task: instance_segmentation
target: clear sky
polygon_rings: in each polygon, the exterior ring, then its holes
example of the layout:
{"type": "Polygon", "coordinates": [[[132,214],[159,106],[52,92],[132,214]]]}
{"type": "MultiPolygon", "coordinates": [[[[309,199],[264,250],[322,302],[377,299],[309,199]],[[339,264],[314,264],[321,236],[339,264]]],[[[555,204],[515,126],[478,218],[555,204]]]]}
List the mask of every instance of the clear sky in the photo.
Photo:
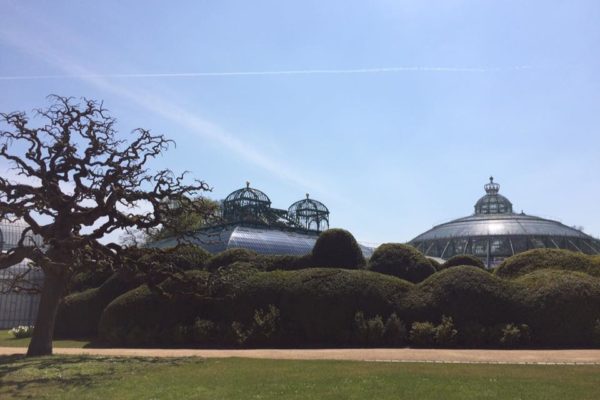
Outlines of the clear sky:
{"type": "Polygon", "coordinates": [[[332,226],[347,228],[361,240],[374,243],[406,241],[437,223],[470,214],[489,176],[493,175],[517,211],[557,219],[568,225],[581,225],[589,234],[600,235],[599,201],[600,141],[600,1],[492,1],[474,0],[354,1],[344,0],[258,1],[19,1],[3,0],[0,15],[0,111],[28,111],[45,105],[49,93],[103,100],[124,134],[139,126],[173,137],[178,145],[153,165],[189,171],[215,188],[210,196],[219,199],[248,182],[269,195],[275,207],[286,208],[307,192],[330,207],[332,226]]]}

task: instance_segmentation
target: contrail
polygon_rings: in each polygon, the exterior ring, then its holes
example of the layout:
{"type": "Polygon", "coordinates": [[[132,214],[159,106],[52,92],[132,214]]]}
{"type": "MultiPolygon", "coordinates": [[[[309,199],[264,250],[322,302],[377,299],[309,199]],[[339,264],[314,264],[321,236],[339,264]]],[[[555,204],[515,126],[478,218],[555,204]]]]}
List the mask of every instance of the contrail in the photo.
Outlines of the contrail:
{"type": "Polygon", "coordinates": [[[535,67],[527,65],[522,66],[500,67],[436,67],[418,66],[366,68],[352,69],[315,69],[293,70],[246,71],[220,72],[194,72],[172,73],[124,73],[102,74],[70,75],[46,75],[0,76],[0,80],[6,81],[23,80],[73,79],[104,78],[183,78],[206,77],[252,76],[300,75],[335,74],[367,74],[386,73],[409,72],[444,72],[453,73],[470,72],[477,73],[496,72],[513,71],[534,69],[535,67]]]}

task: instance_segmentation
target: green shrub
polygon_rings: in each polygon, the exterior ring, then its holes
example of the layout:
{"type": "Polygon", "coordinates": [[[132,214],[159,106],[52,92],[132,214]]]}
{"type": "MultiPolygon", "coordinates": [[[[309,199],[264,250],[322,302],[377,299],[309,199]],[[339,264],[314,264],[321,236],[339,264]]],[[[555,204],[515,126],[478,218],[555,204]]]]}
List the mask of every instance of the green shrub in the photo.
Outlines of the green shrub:
{"type": "Polygon", "coordinates": [[[193,342],[197,344],[204,345],[209,345],[213,344],[218,341],[217,336],[218,329],[215,323],[209,320],[197,318],[194,323],[191,329],[191,337],[193,342]]]}
{"type": "Polygon", "coordinates": [[[145,345],[158,345],[169,344],[169,333],[177,324],[191,326],[196,318],[213,319],[207,317],[214,307],[214,302],[207,298],[209,283],[209,275],[206,271],[192,270],[181,275],[168,279],[156,287],[150,287],[146,283],[117,297],[104,308],[98,326],[98,334],[102,341],[112,345],[124,345],[128,346],[145,345]],[[138,332],[138,336],[130,332],[138,332]]]}
{"type": "Polygon", "coordinates": [[[398,277],[405,280],[416,283],[420,282],[429,276],[435,273],[435,269],[427,258],[412,246],[394,243],[387,243],[379,246],[370,258],[368,266],[370,270],[381,273],[398,277]]]}
{"type": "Polygon", "coordinates": [[[536,342],[542,345],[563,346],[590,345],[593,341],[593,322],[600,318],[600,279],[579,272],[552,270],[538,270],[514,280],[515,294],[520,310],[513,317],[518,317],[520,322],[527,323],[535,334],[536,342]]]}
{"type": "Polygon", "coordinates": [[[435,342],[436,334],[436,327],[432,323],[428,322],[414,322],[411,327],[409,338],[412,345],[418,347],[430,347],[434,346],[435,342]]]}
{"type": "Polygon", "coordinates": [[[251,250],[240,248],[231,248],[233,249],[228,249],[211,257],[206,263],[206,268],[210,271],[214,271],[221,267],[227,266],[232,264],[236,262],[253,262],[257,260],[258,254],[251,250]]]}
{"type": "MultiPolygon", "coordinates": [[[[600,318],[600,279],[578,272],[551,270],[538,270],[514,280],[504,280],[477,267],[467,266],[453,267],[436,273],[417,285],[395,277],[366,270],[322,268],[264,271],[254,265],[260,261],[236,262],[212,272],[191,270],[166,280],[155,287],[143,285],[116,298],[104,308],[99,326],[100,339],[112,345],[134,346],[183,344],[183,338],[191,343],[218,345],[303,346],[402,345],[406,338],[406,329],[399,316],[405,321],[442,321],[436,326],[430,323],[417,323],[412,325],[408,336],[413,346],[452,346],[457,343],[470,347],[489,345],[507,347],[526,346],[530,328],[534,335],[536,346],[588,346],[595,343],[600,327],[595,325],[600,318]],[[194,334],[196,321],[208,321],[206,333],[194,334]]],[[[71,316],[73,324],[86,317],[84,307],[80,307],[81,314],[71,316]]]]}
{"type": "Polygon", "coordinates": [[[480,259],[476,257],[471,255],[464,254],[462,255],[456,255],[447,260],[442,266],[442,269],[446,269],[452,267],[466,265],[477,267],[485,270],[485,265],[480,259]]]}
{"type": "Polygon", "coordinates": [[[165,341],[173,345],[182,345],[187,344],[191,341],[192,333],[190,327],[187,325],[181,324],[177,324],[172,328],[170,332],[168,332],[168,337],[164,337],[165,341]]]}
{"type": "Polygon", "coordinates": [[[592,340],[594,345],[596,346],[600,346],[600,319],[597,319],[594,323],[592,329],[592,340]]]}
{"type": "Polygon", "coordinates": [[[359,311],[355,313],[353,324],[353,331],[354,339],[358,345],[364,345],[368,340],[368,327],[367,322],[362,311],[359,311]]]}
{"type": "Polygon", "coordinates": [[[550,269],[583,272],[593,276],[600,277],[600,265],[596,263],[592,257],[584,254],[567,250],[557,249],[534,249],[512,256],[505,260],[495,269],[494,273],[498,276],[503,278],[512,279],[519,277],[540,269],[550,269]]]}
{"type": "Polygon", "coordinates": [[[135,256],[139,255],[137,261],[141,270],[150,271],[162,268],[180,270],[202,269],[210,257],[210,253],[198,246],[189,244],[183,244],[169,248],[145,248],[137,254],[134,254],[131,261],[136,262],[135,256]]]}
{"type": "Polygon", "coordinates": [[[368,333],[368,344],[371,346],[380,346],[383,342],[383,338],[385,327],[383,320],[381,316],[378,315],[372,318],[367,321],[368,333]]]}
{"type": "Polygon", "coordinates": [[[251,334],[251,331],[248,329],[241,323],[237,321],[232,321],[231,326],[230,332],[227,336],[233,339],[233,343],[241,346],[246,344],[248,338],[251,334]]]}
{"type": "Polygon", "coordinates": [[[473,348],[479,348],[483,347],[486,343],[487,333],[486,328],[481,324],[477,322],[473,321],[467,321],[461,328],[459,332],[458,339],[459,343],[463,346],[473,348]]]}
{"type": "Polygon", "coordinates": [[[17,339],[28,338],[32,336],[34,328],[33,326],[28,326],[20,325],[16,327],[14,327],[7,332],[14,338],[17,339]]]}
{"type": "Polygon", "coordinates": [[[383,342],[387,345],[395,347],[403,345],[406,343],[407,335],[406,325],[399,319],[396,313],[392,313],[387,320],[384,329],[383,338],[383,342]]]}
{"type": "Polygon", "coordinates": [[[427,257],[427,259],[434,269],[436,271],[438,271],[442,269],[442,264],[436,260],[432,258],[427,257]]]}
{"type": "MultiPolygon", "coordinates": [[[[192,325],[197,318],[209,320],[224,326],[231,332],[231,326],[234,321],[243,340],[245,335],[250,338],[256,310],[268,310],[271,304],[280,310],[279,324],[280,329],[276,337],[280,344],[292,346],[319,345],[349,345],[354,343],[353,324],[356,310],[362,310],[369,315],[392,314],[397,301],[407,294],[413,285],[399,279],[363,270],[311,269],[291,271],[253,272],[237,263],[211,274],[200,271],[188,271],[184,275],[189,281],[182,283],[170,279],[159,286],[165,293],[142,286],[117,298],[104,309],[100,324],[100,339],[115,345],[135,345],[127,340],[124,332],[136,327],[146,330],[156,326],[169,328],[177,324],[192,325]]],[[[223,333],[223,344],[234,344],[233,333],[229,336],[223,333]]]]}
{"type": "Polygon", "coordinates": [[[321,233],[316,241],[312,251],[312,259],[315,267],[357,269],[362,268],[365,264],[365,260],[361,249],[357,242],[351,233],[345,230],[339,229],[330,229],[321,233]]]}
{"type": "Polygon", "coordinates": [[[436,344],[442,347],[450,347],[455,345],[457,341],[457,337],[458,331],[455,329],[453,321],[451,317],[443,316],[440,324],[436,328],[435,336],[435,340],[436,344]]]}
{"type": "Polygon", "coordinates": [[[133,275],[126,273],[115,273],[99,287],[72,294],[65,297],[61,302],[59,306],[55,322],[55,336],[64,338],[81,337],[92,337],[96,336],[100,317],[105,307],[113,300],[124,293],[139,285],[143,278],[141,275],[133,275]]]}
{"type": "Polygon", "coordinates": [[[519,309],[514,297],[515,287],[510,282],[498,278],[479,268],[470,266],[460,266],[446,269],[432,275],[418,285],[418,290],[410,297],[411,303],[407,305],[408,312],[412,311],[417,315],[409,315],[411,319],[422,319],[431,321],[440,320],[443,315],[450,316],[459,326],[469,321],[476,321],[485,325],[491,325],[498,322],[510,320],[519,309]]]}
{"type": "Polygon", "coordinates": [[[313,263],[311,254],[301,256],[293,255],[260,255],[257,262],[263,267],[261,268],[267,271],[282,270],[297,270],[311,267],[313,263]]]}
{"type": "Polygon", "coordinates": [[[202,269],[211,256],[207,251],[196,245],[182,245],[172,249],[171,253],[172,257],[172,261],[180,270],[202,269]]]}
{"type": "Polygon", "coordinates": [[[487,330],[488,334],[488,338],[487,339],[488,345],[495,347],[510,348],[515,348],[524,346],[530,343],[531,339],[531,334],[529,326],[527,324],[505,323],[500,323],[494,325],[487,330]]]}
{"type": "Polygon", "coordinates": [[[69,282],[67,290],[69,294],[70,293],[80,292],[88,289],[100,287],[114,272],[109,269],[101,269],[99,270],[89,270],[80,272],[73,275],[69,282]]]}
{"type": "Polygon", "coordinates": [[[267,310],[259,309],[254,312],[253,323],[250,329],[250,334],[253,344],[272,344],[277,341],[275,337],[279,332],[280,326],[280,310],[270,303],[267,310]]]}

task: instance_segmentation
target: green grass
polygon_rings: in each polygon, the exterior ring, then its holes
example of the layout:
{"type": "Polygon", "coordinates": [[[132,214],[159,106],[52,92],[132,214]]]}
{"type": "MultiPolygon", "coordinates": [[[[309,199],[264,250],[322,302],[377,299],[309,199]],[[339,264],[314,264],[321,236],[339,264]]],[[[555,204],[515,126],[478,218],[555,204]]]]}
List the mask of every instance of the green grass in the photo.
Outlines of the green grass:
{"type": "MultiPolygon", "coordinates": [[[[16,339],[11,335],[10,335],[8,330],[0,330],[0,347],[28,347],[31,338],[16,339]]],[[[78,348],[89,347],[91,341],[87,340],[55,340],[53,343],[54,347],[71,348],[78,348]]]]}
{"type": "Polygon", "coordinates": [[[115,399],[376,399],[586,399],[600,399],[600,366],[481,365],[453,364],[393,363],[378,363],[343,361],[287,361],[281,360],[181,358],[177,359],[64,356],[43,357],[30,359],[19,356],[0,357],[0,398],[115,399]]]}

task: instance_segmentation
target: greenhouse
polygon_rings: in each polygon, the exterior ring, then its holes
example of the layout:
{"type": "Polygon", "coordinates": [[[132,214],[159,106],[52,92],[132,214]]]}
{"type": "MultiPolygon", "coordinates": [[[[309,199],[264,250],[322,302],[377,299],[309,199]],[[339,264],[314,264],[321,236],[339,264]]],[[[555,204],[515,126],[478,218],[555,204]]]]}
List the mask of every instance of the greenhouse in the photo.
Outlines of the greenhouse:
{"type": "Polygon", "coordinates": [[[512,203],[499,192],[501,186],[490,177],[490,182],[484,186],[486,194],[475,203],[473,215],[438,225],[411,240],[410,243],[426,255],[446,259],[458,254],[470,254],[479,258],[490,268],[498,264],[504,259],[517,253],[536,248],[560,248],[590,254],[600,254],[600,240],[586,234],[580,230],[565,225],[560,222],[520,213],[514,213],[512,203]]]}
{"type": "MultiPolygon", "coordinates": [[[[223,202],[222,209],[222,223],[197,230],[189,233],[188,241],[199,246],[212,253],[216,253],[233,248],[245,248],[255,251],[260,254],[281,255],[305,255],[311,252],[320,232],[329,228],[329,209],[322,203],[313,199],[307,194],[305,198],[295,202],[286,210],[272,207],[270,198],[263,192],[250,186],[248,181],[245,187],[235,191],[228,195],[223,202]]],[[[173,238],[159,241],[153,244],[158,247],[170,247],[175,245],[177,241],[173,238]]],[[[369,258],[375,248],[359,241],[359,244],[365,257],[369,258]]]]}
{"type": "MultiPolygon", "coordinates": [[[[21,325],[32,325],[37,314],[37,310],[40,296],[36,293],[31,293],[26,290],[15,290],[11,288],[13,282],[18,278],[20,289],[26,289],[37,287],[41,287],[44,275],[40,269],[34,268],[30,268],[28,261],[24,261],[9,268],[0,270],[0,329],[10,328],[21,325]]],[[[0,251],[5,252],[16,247],[21,237],[27,226],[23,221],[14,221],[0,220],[0,251]]],[[[33,240],[33,237],[29,237],[28,240],[33,240]]],[[[36,240],[36,244],[41,244],[36,240]]]]}

